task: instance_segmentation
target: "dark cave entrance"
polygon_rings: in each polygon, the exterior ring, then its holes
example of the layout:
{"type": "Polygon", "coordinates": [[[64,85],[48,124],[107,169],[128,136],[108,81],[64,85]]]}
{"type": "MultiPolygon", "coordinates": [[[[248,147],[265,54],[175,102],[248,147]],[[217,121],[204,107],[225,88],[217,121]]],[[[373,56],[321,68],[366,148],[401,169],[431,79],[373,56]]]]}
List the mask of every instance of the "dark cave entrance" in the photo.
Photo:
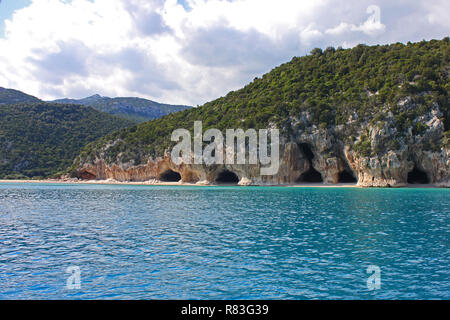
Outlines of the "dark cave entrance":
{"type": "Polygon", "coordinates": [[[216,183],[223,184],[236,184],[240,181],[239,180],[238,176],[234,173],[228,170],[223,170],[225,171],[220,172],[216,180],[216,183]]]}
{"type": "Polygon", "coordinates": [[[85,171],[79,173],[78,178],[81,178],[83,180],[95,180],[96,178],[97,177],[93,174],[89,172],[85,171]]]}
{"type": "Polygon", "coordinates": [[[323,180],[321,174],[316,170],[312,167],[308,170],[308,171],[302,174],[296,182],[300,182],[317,183],[323,182],[323,180]]]}
{"type": "Polygon", "coordinates": [[[408,184],[429,184],[430,182],[428,177],[426,173],[423,171],[415,167],[414,168],[410,173],[409,171],[407,180],[408,184]]]}
{"type": "Polygon", "coordinates": [[[170,170],[168,170],[162,174],[161,175],[159,180],[165,182],[177,182],[181,180],[181,176],[179,173],[169,169],[170,170]]]}
{"type": "Polygon", "coordinates": [[[343,171],[339,173],[338,182],[341,183],[356,183],[357,181],[353,174],[346,170],[343,171]]]}
{"type": "Polygon", "coordinates": [[[313,166],[312,161],[314,158],[314,154],[311,149],[310,145],[306,143],[302,143],[298,145],[306,157],[310,165],[310,169],[299,177],[296,182],[300,182],[317,183],[323,182],[322,176],[321,175],[313,166]]]}

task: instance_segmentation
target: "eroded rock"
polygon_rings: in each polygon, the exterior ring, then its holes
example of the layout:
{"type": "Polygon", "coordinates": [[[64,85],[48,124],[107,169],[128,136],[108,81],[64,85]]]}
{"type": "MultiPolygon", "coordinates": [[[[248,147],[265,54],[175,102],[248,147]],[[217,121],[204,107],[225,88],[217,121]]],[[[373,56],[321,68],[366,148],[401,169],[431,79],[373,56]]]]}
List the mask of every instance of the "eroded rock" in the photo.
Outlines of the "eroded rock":
{"type": "MultiPolygon", "coordinates": [[[[75,174],[78,179],[89,180],[145,181],[160,180],[169,172],[179,175],[181,182],[204,184],[219,184],[224,171],[236,176],[231,183],[242,185],[285,185],[308,182],[308,176],[328,184],[336,184],[340,182],[350,182],[356,180],[359,186],[368,187],[397,187],[406,186],[413,170],[418,170],[425,174],[429,183],[442,187],[449,187],[450,153],[448,147],[441,145],[444,129],[439,110],[431,110],[429,115],[420,120],[427,124],[427,129],[419,135],[413,135],[411,128],[405,135],[399,135],[393,124],[392,115],[388,113],[386,123],[372,125],[368,124],[356,129],[359,135],[358,140],[351,142],[346,138],[348,128],[344,126],[322,129],[311,126],[305,131],[299,130],[288,138],[283,137],[280,146],[280,165],[277,174],[270,176],[260,176],[261,165],[216,165],[210,166],[194,164],[175,165],[168,151],[160,158],[150,159],[144,164],[138,165],[118,163],[108,164],[101,158],[82,164],[75,174]],[[364,137],[369,140],[372,151],[370,156],[357,151],[353,146],[364,137]],[[393,137],[397,137],[398,141],[392,144],[393,137]]],[[[300,120],[292,119],[293,127],[300,121],[308,121],[308,115],[303,115],[300,120]]]]}

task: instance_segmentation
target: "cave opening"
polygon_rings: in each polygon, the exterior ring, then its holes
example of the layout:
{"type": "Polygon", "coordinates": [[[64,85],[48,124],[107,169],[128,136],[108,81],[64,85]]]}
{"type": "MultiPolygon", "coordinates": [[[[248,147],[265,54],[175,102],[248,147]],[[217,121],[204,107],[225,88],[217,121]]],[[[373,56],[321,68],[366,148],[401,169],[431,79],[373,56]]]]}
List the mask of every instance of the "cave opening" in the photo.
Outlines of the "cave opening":
{"type": "Polygon", "coordinates": [[[356,183],[357,181],[353,174],[346,170],[343,171],[339,173],[338,182],[341,183],[356,183]]]}
{"type": "Polygon", "coordinates": [[[80,178],[83,180],[95,180],[96,178],[97,177],[93,174],[89,172],[85,171],[81,172],[80,172],[78,176],[80,178]]]}
{"type": "Polygon", "coordinates": [[[181,180],[181,176],[179,173],[169,169],[169,170],[160,175],[160,179],[158,180],[165,182],[177,182],[181,180]]]}
{"type": "Polygon", "coordinates": [[[299,178],[296,182],[300,182],[317,183],[323,182],[323,180],[321,174],[311,166],[309,170],[301,175],[299,178]]]}
{"type": "Polygon", "coordinates": [[[407,182],[410,184],[429,184],[429,179],[426,173],[416,167],[414,167],[414,169],[410,172],[408,174],[407,182]]]}
{"type": "Polygon", "coordinates": [[[234,173],[228,170],[223,170],[225,171],[220,172],[216,180],[216,183],[223,184],[236,184],[240,181],[239,180],[238,176],[234,173]]]}
{"type": "Polygon", "coordinates": [[[306,143],[303,143],[299,144],[300,148],[309,161],[312,161],[314,158],[314,154],[311,149],[310,145],[306,143]]]}
{"type": "Polygon", "coordinates": [[[314,158],[314,154],[311,149],[310,145],[306,143],[300,143],[299,146],[303,153],[306,157],[310,165],[310,169],[299,177],[296,182],[300,182],[317,183],[323,182],[323,179],[321,175],[313,166],[312,161],[314,158]]]}

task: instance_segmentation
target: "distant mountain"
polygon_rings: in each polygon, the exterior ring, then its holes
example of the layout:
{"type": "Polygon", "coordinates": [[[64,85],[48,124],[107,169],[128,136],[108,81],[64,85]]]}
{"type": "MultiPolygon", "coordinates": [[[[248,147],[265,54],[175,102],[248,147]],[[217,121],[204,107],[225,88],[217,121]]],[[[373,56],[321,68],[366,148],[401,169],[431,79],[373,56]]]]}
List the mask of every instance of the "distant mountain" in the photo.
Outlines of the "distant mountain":
{"type": "MultiPolygon", "coordinates": [[[[120,97],[114,98],[104,97],[97,94],[92,96],[81,99],[71,99],[65,98],[47,102],[62,104],[73,104],[93,107],[94,109],[136,122],[143,122],[159,118],[168,114],[191,108],[191,106],[181,105],[173,105],[160,103],[150,100],[134,97],[120,97]]],[[[43,102],[40,99],[17,90],[0,87],[0,104],[30,103],[43,102]]]]}
{"type": "Polygon", "coordinates": [[[16,103],[35,102],[40,102],[41,100],[33,96],[29,95],[17,90],[0,87],[0,104],[12,104],[16,103]]]}
{"type": "Polygon", "coordinates": [[[168,114],[191,108],[190,106],[180,105],[174,105],[164,104],[141,98],[129,97],[122,97],[114,98],[104,97],[97,94],[95,95],[81,99],[60,99],[51,101],[55,103],[74,104],[89,106],[100,111],[115,115],[119,117],[139,122],[143,122],[161,117],[168,114]]]}
{"type": "MultiPolygon", "coordinates": [[[[31,177],[45,177],[58,174],[65,170],[85,145],[99,138],[116,130],[132,126],[135,122],[101,112],[89,107],[70,104],[69,105],[41,102],[35,103],[0,104],[0,178],[15,179],[31,177]]],[[[16,98],[21,96],[20,91],[16,98]]]]}

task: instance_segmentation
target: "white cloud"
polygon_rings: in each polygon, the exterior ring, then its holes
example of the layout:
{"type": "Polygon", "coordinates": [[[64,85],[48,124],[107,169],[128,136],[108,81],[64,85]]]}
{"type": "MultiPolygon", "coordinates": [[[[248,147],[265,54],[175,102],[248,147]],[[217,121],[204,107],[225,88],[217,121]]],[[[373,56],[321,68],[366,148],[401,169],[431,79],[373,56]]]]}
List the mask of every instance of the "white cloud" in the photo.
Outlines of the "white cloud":
{"type": "Polygon", "coordinates": [[[301,42],[304,44],[309,45],[315,41],[316,40],[321,38],[322,36],[322,32],[318,31],[320,30],[315,29],[314,24],[309,24],[305,29],[301,30],[300,35],[301,42]]]}
{"type": "Polygon", "coordinates": [[[450,11],[448,0],[423,1],[324,0],[311,1],[307,0],[186,0],[188,10],[175,0],[71,0],[33,0],[31,5],[18,11],[5,24],[5,37],[0,39],[0,86],[15,88],[46,99],[62,97],[80,97],[96,93],[113,96],[141,96],[169,103],[201,104],[240,87],[281,63],[309,52],[313,47],[342,46],[346,47],[361,43],[367,44],[412,41],[449,36],[450,24],[446,13],[450,11]],[[366,11],[372,4],[380,8],[379,17],[374,9],[366,11]]]}

